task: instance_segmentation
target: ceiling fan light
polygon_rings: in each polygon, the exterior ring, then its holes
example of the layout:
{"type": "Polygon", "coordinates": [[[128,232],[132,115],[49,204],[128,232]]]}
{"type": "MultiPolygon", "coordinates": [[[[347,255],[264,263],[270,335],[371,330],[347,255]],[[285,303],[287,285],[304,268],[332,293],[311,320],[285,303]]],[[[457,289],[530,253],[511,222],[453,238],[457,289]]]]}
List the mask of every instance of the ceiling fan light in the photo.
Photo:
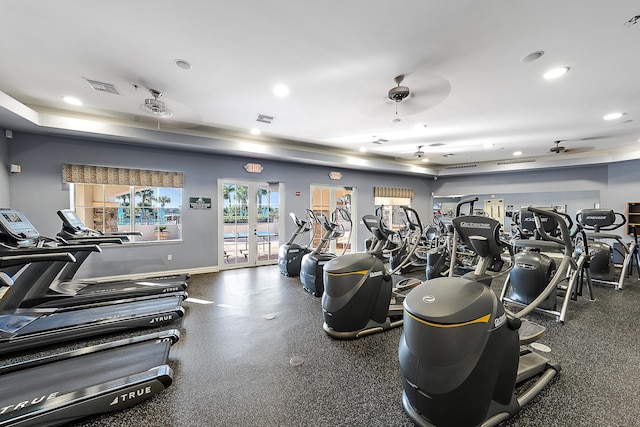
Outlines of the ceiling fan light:
{"type": "Polygon", "coordinates": [[[160,91],[154,89],[150,89],[150,92],[154,98],[149,98],[144,100],[144,104],[139,107],[143,110],[159,117],[165,118],[172,117],[173,114],[171,110],[169,110],[164,102],[157,99],[163,95],[160,91]]]}
{"type": "Polygon", "coordinates": [[[390,99],[396,102],[400,102],[409,96],[410,92],[408,87],[399,85],[399,86],[393,88],[389,90],[388,95],[389,99],[390,99]]]}

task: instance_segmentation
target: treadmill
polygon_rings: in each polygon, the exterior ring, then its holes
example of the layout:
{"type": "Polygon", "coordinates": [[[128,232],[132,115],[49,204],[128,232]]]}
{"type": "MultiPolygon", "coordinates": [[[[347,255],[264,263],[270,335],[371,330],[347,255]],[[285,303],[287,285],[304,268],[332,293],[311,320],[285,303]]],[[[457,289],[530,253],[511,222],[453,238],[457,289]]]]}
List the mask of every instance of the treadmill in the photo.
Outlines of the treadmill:
{"type": "Polygon", "coordinates": [[[172,384],[173,371],[167,364],[171,345],[179,339],[179,331],[170,330],[83,348],[68,352],[56,354],[6,366],[0,367],[0,381],[7,386],[0,389],[0,427],[11,426],[59,426],[85,417],[117,411],[134,406],[160,393],[172,384]]]}
{"type": "MultiPolygon", "coordinates": [[[[173,373],[167,362],[171,345],[179,340],[179,330],[169,330],[79,349],[0,367],[0,383],[7,386],[0,388],[0,426],[56,426],[89,416],[122,410],[142,402],[158,394],[171,385],[173,373]]],[[[72,254],[51,252],[0,256],[0,270],[30,262],[44,262],[64,258],[73,261],[72,254]]],[[[10,280],[7,275],[0,275],[0,283],[10,280]]]]}
{"type": "MultiPolygon", "coordinates": [[[[57,237],[69,243],[87,243],[94,242],[102,244],[100,241],[107,239],[120,239],[120,242],[104,242],[107,243],[125,243],[129,241],[129,236],[140,236],[143,234],[138,231],[116,232],[104,233],[100,231],[87,227],[79,216],[74,210],[68,209],[58,210],[57,213],[63,224],[62,230],[58,233],[57,237]]],[[[185,290],[187,285],[185,282],[189,279],[190,274],[186,273],[184,274],[160,275],[148,275],[143,279],[149,281],[170,282],[176,285],[181,285],[185,290]]],[[[71,280],[73,276],[82,263],[80,261],[70,265],[76,268],[65,271],[62,280],[71,280]]],[[[86,280],[82,280],[86,283],[94,283],[86,280]]]]}
{"type": "MultiPolygon", "coordinates": [[[[6,274],[12,267],[5,265],[0,267],[4,271],[0,275],[2,290],[0,298],[0,354],[7,353],[92,336],[122,331],[134,328],[153,328],[174,322],[184,315],[184,309],[181,305],[185,295],[178,294],[168,295],[161,298],[142,297],[138,299],[117,299],[66,307],[21,307],[21,303],[29,293],[33,280],[48,268],[49,262],[36,262],[22,261],[23,268],[12,277],[6,274]]],[[[11,257],[15,266],[20,256],[35,255],[66,256],[69,261],[74,259],[66,247],[46,246],[17,247],[13,248],[3,243],[0,247],[0,257],[11,257]]],[[[15,236],[22,236],[24,241],[29,241],[33,234],[33,227],[19,211],[4,209],[0,211],[0,222],[10,227],[15,236]]]]}
{"type": "Polygon", "coordinates": [[[11,272],[16,277],[27,275],[23,280],[29,283],[29,290],[21,293],[20,300],[12,303],[17,307],[27,308],[38,307],[66,307],[92,303],[98,303],[116,300],[161,298],[179,295],[183,300],[187,298],[185,276],[174,277],[175,280],[124,280],[112,282],[97,282],[70,280],[78,269],[81,263],[92,253],[101,251],[99,244],[122,244],[126,236],[86,236],[68,240],[60,237],[56,240],[41,236],[22,211],[11,209],[0,209],[0,240],[12,248],[20,248],[36,246],[55,246],[64,245],[63,249],[74,256],[76,262],[58,261],[50,262],[45,270],[40,264],[36,266],[14,267],[11,272]]]}

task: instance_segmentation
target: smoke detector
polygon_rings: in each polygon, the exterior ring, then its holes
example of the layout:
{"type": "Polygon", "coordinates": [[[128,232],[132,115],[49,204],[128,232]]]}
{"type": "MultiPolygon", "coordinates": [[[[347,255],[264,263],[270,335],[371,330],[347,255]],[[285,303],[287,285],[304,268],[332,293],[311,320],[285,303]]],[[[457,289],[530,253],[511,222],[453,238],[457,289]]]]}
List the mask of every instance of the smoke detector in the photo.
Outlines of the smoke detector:
{"type": "Polygon", "coordinates": [[[409,87],[404,86],[400,86],[404,78],[404,75],[400,75],[396,77],[395,76],[394,80],[398,86],[389,90],[388,94],[388,98],[398,103],[402,101],[410,95],[409,87]]]}
{"type": "Polygon", "coordinates": [[[150,93],[154,97],[152,98],[145,99],[144,104],[140,106],[143,110],[159,117],[165,118],[170,117],[173,115],[172,111],[168,109],[165,103],[159,100],[163,93],[155,89],[149,89],[150,93]]]}

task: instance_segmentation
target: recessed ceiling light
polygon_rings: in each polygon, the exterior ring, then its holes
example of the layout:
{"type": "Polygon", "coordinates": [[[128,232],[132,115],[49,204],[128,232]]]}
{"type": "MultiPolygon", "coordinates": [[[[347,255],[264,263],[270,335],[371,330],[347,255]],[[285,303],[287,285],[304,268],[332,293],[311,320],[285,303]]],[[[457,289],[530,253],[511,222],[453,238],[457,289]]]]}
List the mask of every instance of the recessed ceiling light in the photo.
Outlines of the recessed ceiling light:
{"type": "Polygon", "coordinates": [[[563,75],[569,71],[571,69],[568,67],[561,67],[559,68],[553,69],[547,72],[543,75],[544,79],[554,79],[559,77],[563,75]]]}
{"type": "Polygon", "coordinates": [[[517,151],[513,152],[513,155],[515,156],[519,156],[523,154],[523,152],[521,151],[517,151]]]}
{"type": "Polygon", "coordinates": [[[254,128],[253,127],[250,131],[251,134],[256,135],[260,135],[261,133],[260,129],[254,128]]]}
{"type": "Polygon", "coordinates": [[[288,87],[286,85],[282,84],[278,84],[273,88],[273,92],[276,96],[281,97],[286,97],[289,95],[290,91],[288,87]]]}
{"type": "Polygon", "coordinates": [[[192,66],[188,61],[180,59],[177,59],[174,61],[177,66],[182,69],[188,70],[192,69],[192,66]]]}
{"type": "Polygon", "coordinates": [[[424,163],[429,162],[429,159],[427,158],[423,158],[421,161],[424,163]]]}
{"type": "Polygon", "coordinates": [[[78,106],[83,105],[83,102],[79,99],[74,97],[68,96],[66,96],[62,98],[65,102],[69,104],[78,106]]]}
{"type": "Polygon", "coordinates": [[[543,56],[545,52],[541,50],[537,51],[535,51],[525,56],[521,59],[521,62],[531,62],[536,60],[543,56]]]}
{"type": "Polygon", "coordinates": [[[367,148],[365,147],[361,147],[359,150],[359,151],[365,153],[363,152],[367,152],[367,148]]]}
{"type": "Polygon", "coordinates": [[[603,119],[608,121],[613,120],[615,120],[622,117],[625,113],[619,112],[613,112],[615,113],[611,113],[604,116],[603,119]]]}

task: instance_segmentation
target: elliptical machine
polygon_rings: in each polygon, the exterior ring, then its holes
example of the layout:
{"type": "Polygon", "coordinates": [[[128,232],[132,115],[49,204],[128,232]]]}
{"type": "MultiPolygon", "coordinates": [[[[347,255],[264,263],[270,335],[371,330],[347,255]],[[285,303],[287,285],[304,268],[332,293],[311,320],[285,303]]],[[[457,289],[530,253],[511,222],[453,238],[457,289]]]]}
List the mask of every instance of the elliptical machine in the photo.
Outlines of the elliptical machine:
{"type": "MultiPolygon", "coordinates": [[[[525,321],[521,318],[531,312],[534,305],[525,308],[516,314],[507,311],[490,288],[474,278],[483,278],[486,270],[495,258],[501,256],[504,246],[499,237],[499,222],[490,217],[466,216],[453,223],[458,234],[470,243],[480,258],[475,271],[462,277],[436,278],[422,283],[410,292],[404,302],[404,325],[399,347],[399,357],[403,388],[403,408],[417,426],[494,426],[513,416],[548,384],[561,369],[558,364],[520,345],[536,341],[544,332],[544,328],[525,321]],[[516,384],[529,379],[533,381],[525,391],[515,395],[516,384]]],[[[542,301],[551,290],[549,286],[538,299],[542,301]]]]}
{"type": "MultiPolygon", "coordinates": [[[[297,238],[313,229],[315,232],[315,226],[310,226],[315,217],[311,211],[307,209],[307,221],[301,220],[293,212],[289,213],[291,218],[297,226],[297,228],[288,241],[284,245],[280,246],[278,254],[278,265],[281,273],[286,276],[297,276],[300,274],[301,264],[303,256],[311,252],[308,245],[302,245],[295,242],[297,238]]],[[[313,234],[310,240],[313,241],[313,234]]]]}
{"type": "MultiPolygon", "coordinates": [[[[440,234],[445,237],[440,240],[436,246],[428,250],[426,254],[426,281],[438,277],[452,276],[460,263],[459,262],[457,251],[457,239],[453,225],[451,221],[444,221],[440,218],[434,216],[434,222],[440,230],[440,234]]],[[[455,212],[456,218],[464,215],[463,208],[468,205],[468,215],[473,215],[474,203],[478,201],[478,197],[471,197],[460,200],[456,205],[455,212]]]]}
{"type": "Polygon", "coordinates": [[[569,300],[576,300],[581,291],[579,285],[582,274],[586,274],[588,296],[590,300],[594,301],[591,284],[591,276],[588,269],[589,258],[585,234],[581,227],[576,228],[576,236],[580,236],[581,247],[576,249],[573,240],[574,236],[570,230],[574,224],[568,215],[559,213],[550,208],[524,208],[518,215],[520,228],[525,235],[534,235],[536,239],[514,239],[510,242],[517,251],[514,257],[514,266],[504,284],[500,297],[501,301],[518,306],[527,306],[536,301],[541,293],[553,284],[553,287],[545,299],[536,303],[534,310],[555,317],[558,322],[565,323],[569,300]],[[558,296],[563,299],[562,304],[558,310],[558,296]],[[561,260],[559,266],[553,256],[561,260]]]}
{"type": "Polygon", "coordinates": [[[627,244],[623,241],[621,236],[607,232],[618,229],[627,223],[624,215],[609,209],[582,209],[576,215],[576,220],[587,232],[591,254],[590,272],[594,282],[613,285],[615,289],[621,290],[624,284],[624,280],[632,274],[634,261],[640,277],[640,257],[638,253],[636,228],[632,226],[633,234],[633,240],[627,244]],[[614,255],[616,251],[622,259],[621,270],[618,278],[616,281],[616,266],[614,262],[614,255]],[[612,241],[613,245],[608,245],[607,240],[612,241]]]}
{"type": "MultiPolygon", "coordinates": [[[[394,232],[386,227],[380,217],[366,214],[362,219],[366,227],[373,235],[369,250],[363,253],[352,253],[335,258],[324,265],[324,293],[322,297],[322,308],[324,320],[323,328],[329,336],[339,339],[353,339],[395,328],[403,324],[403,311],[402,302],[405,296],[401,292],[409,289],[420,282],[414,279],[401,279],[393,286],[393,274],[404,265],[397,265],[396,270],[387,271],[380,256],[384,246],[394,232]]],[[[410,241],[417,242],[419,236],[416,228],[413,238],[409,237],[410,241]]],[[[415,244],[408,249],[410,255],[415,249],[415,244]]],[[[411,257],[407,257],[404,262],[409,262],[411,257]]]]}
{"type": "MultiPolygon", "coordinates": [[[[324,251],[331,241],[345,235],[345,227],[338,222],[340,218],[352,225],[349,213],[343,208],[340,207],[335,209],[332,215],[333,219],[330,223],[324,216],[317,217],[317,220],[325,231],[325,233],[314,250],[306,254],[302,258],[300,272],[300,279],[304,289],[316,297],[321,297],[324,291],[323,272],[323,266],[338,255],[324,251]]],[[[346,252],[348,245],[344,245],[342,255],[346,252]]]]}
{"type": "Polygon", "coordinates": [[[423,225],[416,210],[407,206],[402,206],[406,220],[406,228],[399,235],[401,239],[400,245],[389,251],[389,268],[396,271],[400,274],[404,274],[419,270],[424,270],[426,267],[426,254],[428,242],[423,225]],[[409,237],[419,237],[418,245],[414,249],[411,254],[409,254],[411,247],[415,246],[415,242],[410,241],[409,237]],[[397,270],[399,264],[404,265],[397,270]]]}

